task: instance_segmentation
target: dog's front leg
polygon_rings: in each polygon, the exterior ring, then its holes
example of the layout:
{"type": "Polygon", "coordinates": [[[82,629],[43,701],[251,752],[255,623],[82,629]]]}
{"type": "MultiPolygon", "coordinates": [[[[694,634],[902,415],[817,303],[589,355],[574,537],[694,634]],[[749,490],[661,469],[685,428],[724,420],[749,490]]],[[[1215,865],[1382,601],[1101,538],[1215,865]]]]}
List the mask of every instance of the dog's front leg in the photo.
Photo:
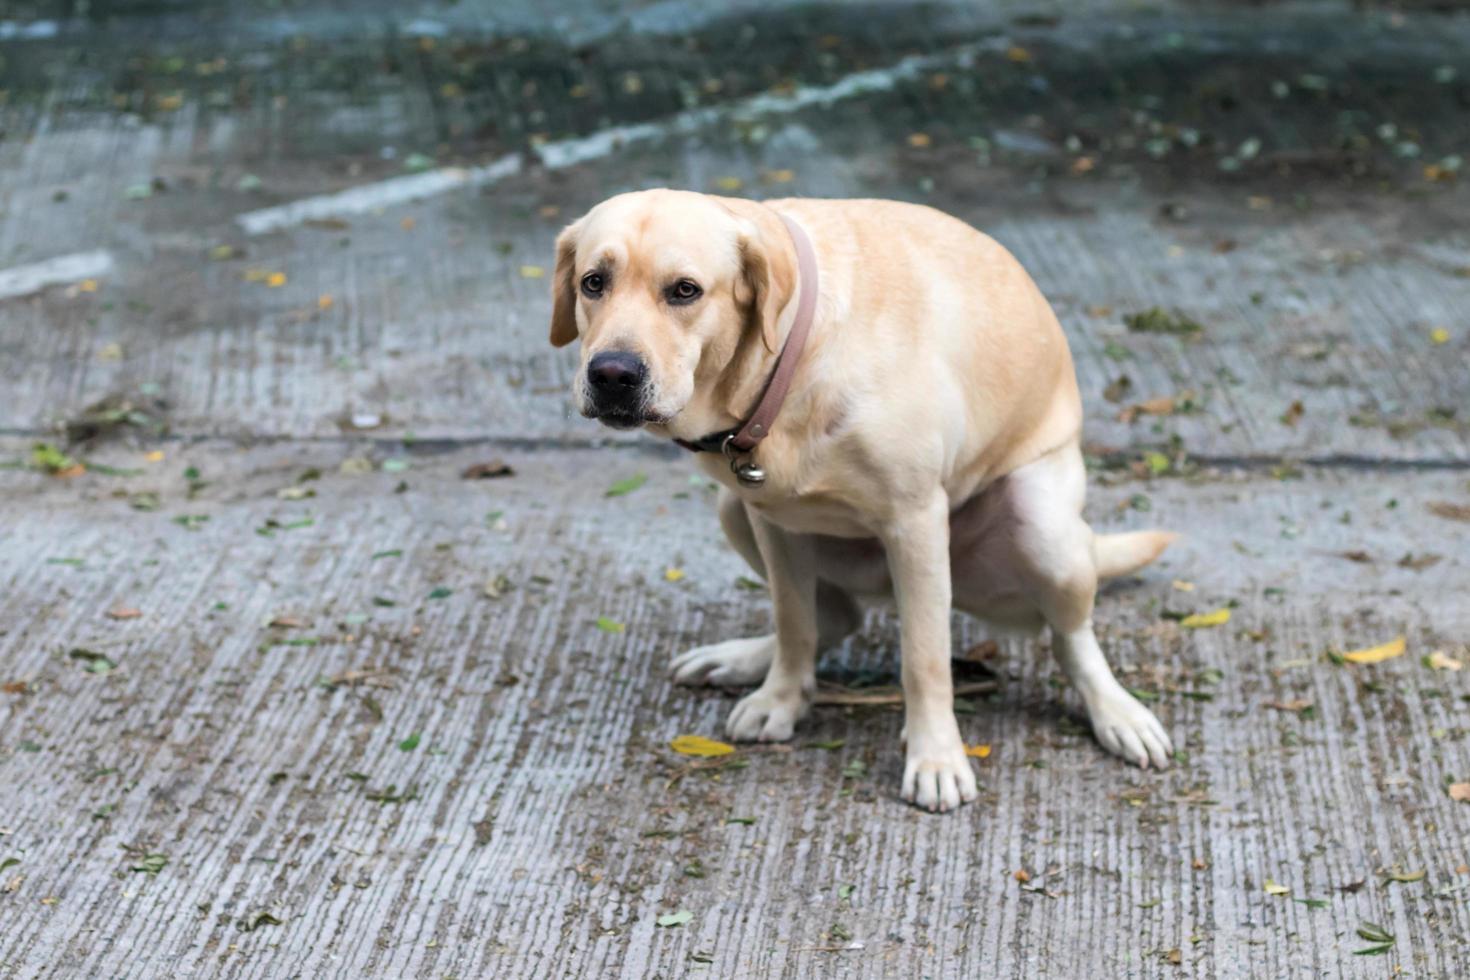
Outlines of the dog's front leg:
{"type": "Polygon", "coordinates": [[[976,780],[954,716],[951,670],[950,608],[952,591],[949,554],[949,512],[947,495],[937,489],[932,498],[914,507],[904,508],[881,532],[893,581],[901,628],[901,673],[905,710],[906,761],[902,785],[902,798],[930,811],[946,811],[977,798],[976,780]]]}
{"type": "Polygon", "coordinates": [[[761,686],[737,703],[726,724],[727,735],[738,740],[783,741],[791,738],[796,724],[808,711],[815,688],[815,664],[818,644],[817,581],[814,556],[809,537],[789,533],[752,513],[752,527],[766,574],[774,609],[776,648],[774,658],[761,686]]]}

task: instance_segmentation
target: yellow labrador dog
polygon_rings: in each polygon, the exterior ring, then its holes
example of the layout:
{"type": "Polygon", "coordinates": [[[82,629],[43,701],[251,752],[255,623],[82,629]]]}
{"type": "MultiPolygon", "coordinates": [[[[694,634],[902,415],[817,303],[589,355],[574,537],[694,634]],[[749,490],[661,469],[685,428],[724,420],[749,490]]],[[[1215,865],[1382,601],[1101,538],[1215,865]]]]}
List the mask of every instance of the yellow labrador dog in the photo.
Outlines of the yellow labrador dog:
{"type": "Polygon", "coordinates": [[[1096,736],[1105,748],[1142,767],[1167,767],[1173,747],[1165,728],[1113,677],[1090,623],[1098,579],[1128,573],[1155,559],[1175,536],[1155,531],[1098,536],[1082,519],[1086,475],[1080,450],[1081,405],[1070,352],[1056,317],[1026,272],[1002,246],[960,221],[927,207],[877,200],[786,199],[761,203],[672,190],[651,190],[614,196],[565,229],[557,240],[550,336],[556,346],[582,341],[574,396],[582,413],[619,429],[639,427],[698,449],[701,468],[722,484],[718,513],[729,542],[770,586],[776,633],[699,647],[673,659],[672,678],[685,684],[760,685],[734,706],[725,729],[734,740],[786,741],[811,704],[817,655],[860,624],[858,597],[892,598],[900,616],[906,752],[901,797],[931,811],[949,810],[976,797],[976,782],[952,708],[950,608],[997,623],[1051,627],[1056,657],[1084,700],[1096,736]],[[750,422],[784,357],[788,362],[780,412],[764,426],[750,422]],[[816,299],[794,353],[789,348],[803,287],[816,299]],[[727,436],[741,427],[766,429],[755,449],[731,450],[727,436]]]}

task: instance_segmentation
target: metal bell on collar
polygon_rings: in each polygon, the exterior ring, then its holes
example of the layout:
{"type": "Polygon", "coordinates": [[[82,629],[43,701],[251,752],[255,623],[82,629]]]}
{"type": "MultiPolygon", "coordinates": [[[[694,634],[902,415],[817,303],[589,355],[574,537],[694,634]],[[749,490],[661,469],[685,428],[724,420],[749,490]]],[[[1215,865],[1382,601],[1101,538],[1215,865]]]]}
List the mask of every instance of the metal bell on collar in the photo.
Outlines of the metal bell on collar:
{"type": "Polygon", "coordinates": [[[748,460],[744,461],[732,460],[730,465],[732,471],[742,485],[748,487],[758,487],[764,484],[766,477],[765,471],[758,465],[748,460]]]}
{"type": "Polygon", "coordinates": [[[725,439],[721,449],[729,462],[730,469],[742,486],[754,488],[763,485],[766,479],[766,473],[762,468],[751,460],[748,454],[741,453],[733,444],[734,433],[725,439]]]}

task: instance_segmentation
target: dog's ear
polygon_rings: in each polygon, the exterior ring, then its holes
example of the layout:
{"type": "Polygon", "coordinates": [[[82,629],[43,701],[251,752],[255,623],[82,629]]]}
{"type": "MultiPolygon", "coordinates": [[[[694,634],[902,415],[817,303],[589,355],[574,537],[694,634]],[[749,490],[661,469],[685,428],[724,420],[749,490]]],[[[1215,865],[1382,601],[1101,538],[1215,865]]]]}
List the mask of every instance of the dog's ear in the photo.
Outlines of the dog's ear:
{"type": "Polygon", "coordinates": [[[744,221],[739,243],[743,272],[741,288],[737,290],[737,300],[748,305],[760,331],[764,345],[771,352],[776,352],[778,343],[777,322],[781,311],[793,296],[796,285],[797,274],[794,256],[786,244],[789,239],[778,218],[770,214],[767,222],[744,221]]]}
{"type": "Polygon", "coordinates": [[[550,342],[555,347],[563,347],[577,339],[576,307],[577,285],[574,279],[577,238],[581,227],[581,220],[566,227],[559,235],[556,241],[556,258],[552,282],[552,314],[550,328],[550,342]]]}

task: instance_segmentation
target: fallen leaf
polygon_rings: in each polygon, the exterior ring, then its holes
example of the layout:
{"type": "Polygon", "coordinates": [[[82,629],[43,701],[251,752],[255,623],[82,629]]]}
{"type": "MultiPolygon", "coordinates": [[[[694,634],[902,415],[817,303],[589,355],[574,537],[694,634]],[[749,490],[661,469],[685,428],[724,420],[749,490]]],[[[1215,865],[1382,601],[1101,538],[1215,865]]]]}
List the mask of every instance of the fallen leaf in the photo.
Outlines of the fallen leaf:
{"type": "Polygon", "coordinates": [[[153,853],[146,855],[136,863],[130,865],[129,871],[138,872],[154,875],[158,874],[168,862],[167,854],[153,853]]]}
{"type": "Polygon", "coordinates": [[[1167,416],[1173,413],[1176,407],[1176,399],[1170,395],[1151,399],[1128,406],[1121,410],[1118,416],[1118,420],[1124,422],[1131,422],[1141,415],[1167,416]]]}
{"type": "Polygon", "coordinates": [[[1180,620],[1180,626],[1188,629],[1214,627],[1227,623],[1231,617],[1231,610],[1227,607],[1222,607],[1211,612],[1192,614],[1180,620]]]}
{"type": "Polygon", "coordinates": [[[703,758],[718,757],[731,754],[736,751],[733,745],[696,735],[678,735],[668,743],[672,749],[679,754],[703,758]]]}
{"type": "Polygon", "coordinates": [[[991,746],[988,744],[979,744],[981,745],[965,746],[965,754],[970,757],[985,759],[991,754],[991,746]]]}
{"type": "Polygon", "coordinates": [[[1403,872],[1390,872],[1385,875],[1386,880],[1393,882],[1404,883],[1413,883],[1424,879],[1426,875],[1426,871],[1420,870],[1421,871],[1403,872]]]}
{"type": "Polygon", "coordinates": [[[398,744],[398,748],[402,751],[407,752],[412,751],[420,745],[421,737],[421,733],[414,732],[398,744]]]}
{"type": "Polygon", "coordinates": [[[664,573],[664,579],[669,582],[677,582],[682,580],[686,577],[686,573],[682,569],[675,567],[667,567],[664,573]]]}
{"type": "Polygon", "coordinates": [[[930,146],[932,141],[928,134],[921,132],[910,133],[907,139],[908,144],[912,147],[917,148],[926,148],[930,146]]]}
{"type": "Polygon", "coordinates": [[[687,910],[682,910],[659,916],[656,921],[658,926],[666,928],[680,926],[689,922],[694,918],[693,913],[687,910]]]}
{"type": "Polygon", "coordinates": [[[281,272],[272,272],[264,279],[265,283],[268,288],[279,288],[285,285],[288,281],[285,273],[281,272]]]}
{"type": "Polygon", "coordinates": [[[605,616],[599,616],[596,621],[597,628],[605,632],[614,633],[621,633],[625,632],[626,627],[624,623],[617,621],[605,616]]]}
{"type": "Polygon", "coordinates": [[[540,279],[544,277],[546,271],[543,267],[535,265],[521,265],[520,272],[521,277],[529,279],[540,279]]]}
{"type": "Polygon", "coordinates": [[[1276,896],[1289,894],[1290,890],[1288,887],[1275,882],[1268,878],[1266,881],[1264,889],[1266,894],[1276,896]]]}
{"type": "Polygon", "coordinates": [[[1276,701],[1268,702],[1267,706],[1276,710],[1291,712],[1300,712],[1312,706],[1312,701],[1302,698],[1299,698],[1288,701],[1276,701]]]}
{"type": "Polygon", "coordinates": [[[1294,427],[1300,419],[1304,413],[1304,408],[1303,404],[1299,399],[1291,403],[1283,414],[1280,419],[1283,424],[1294,427]]]}
{"type": "Polygon", "coordinates": [[[1470,782],[1460,782],[1447,785],[1447,792],[1451,800],[1459,802],[1470,802],[1470,782]]]}
{"type": "Polygon", "coordinates": [[[614,483],[605,492],[605,496],[610,497],[622,496],[631,493],[644,485],[647,479],[646,474],[640,472],[632,476],[614,483]]]}
{"type": "Polygon", "coordinates": [[[99,652],[83,648],[72,648],[68,654],[69,658],[83,662],[84,668],[88,672],[96,674],[106,674],[117,668],[117,664],[107,656],[99,652]]]}
{"type": "Polygon", "coordinates": [[[1463,667],[1463,663],[1459,660],[1446,654],[1442,651],[1436,650],[1427,655],[1423,662],[1430,669],[1437,670],[1460,671],[1463,667]]]}
{"type": "Polygon", "coordinates": [[[23,695],[29,692],[29,687],[26,681],[20,680],[6,682],[0,686],[0,691],[9,694],[23,695]]]}
{"type": "Polygon", "coordinates": [[[240,921],[240,928],[246,932],[251,932],[265,925],[283,925],[282,921],[271,913],[264,911],[258,911],[240,921]]]}
{"type": "Polygon", "coordinates": [[[271,627],[293,629],[306,628],[308,624],[302,618],[291,616],[278,616],[271,619],[268,625],[271,627]]]}
{"type": "Polygon", "coordinates": [[[1400,656],[1405,652],[1406,643],[1404,637],[1400,636],[1386,643],[1370,648],[1343,653],[1341,658],[1351,663],[1362,664],[1373,664],[1400,656]]]}
{"type": "Polygon", "coordinates": [[[1450,332],[1445,327],[1436,327],[1431,330],[1429,336],[1432,343],[1436,345],[1447,343],[1450,338],[1450,332]]]}
{"type": "Polygon", "coordinates": [[[732,176],[717,177],[714,182],[716,187],[720,190],[728,192],[738,191],[742,188],[744,183],[741,178],[732,176]]]}
{"type": "Polygon", "coordinates": [[[1437,516],[1458,521],[1470,522],[1470,505],[1457,504],[1441,501],[1428,503],[1428,510],[1437,516]]]}
{"type": "Polygon", "coordinates": [[[515,471],[509,464],[500,459],[493,459],[486,462],[472,465],[461,472],[462,479],[486,479],[513,476],[515,471]]]}
{"type": "Polygon", "coordinates": [[[140,609],[128,607],[117,607],[108,611],[106,614],[109,618],[116,620],[128,620],[140,618],[143,615],[140,609]]]}
{"type": "Polygon", "coordinates": [[[1030,881],[1032,876],[1023,868],[1012,873],[1015,880],[1024,884],[1030,881]]]}

